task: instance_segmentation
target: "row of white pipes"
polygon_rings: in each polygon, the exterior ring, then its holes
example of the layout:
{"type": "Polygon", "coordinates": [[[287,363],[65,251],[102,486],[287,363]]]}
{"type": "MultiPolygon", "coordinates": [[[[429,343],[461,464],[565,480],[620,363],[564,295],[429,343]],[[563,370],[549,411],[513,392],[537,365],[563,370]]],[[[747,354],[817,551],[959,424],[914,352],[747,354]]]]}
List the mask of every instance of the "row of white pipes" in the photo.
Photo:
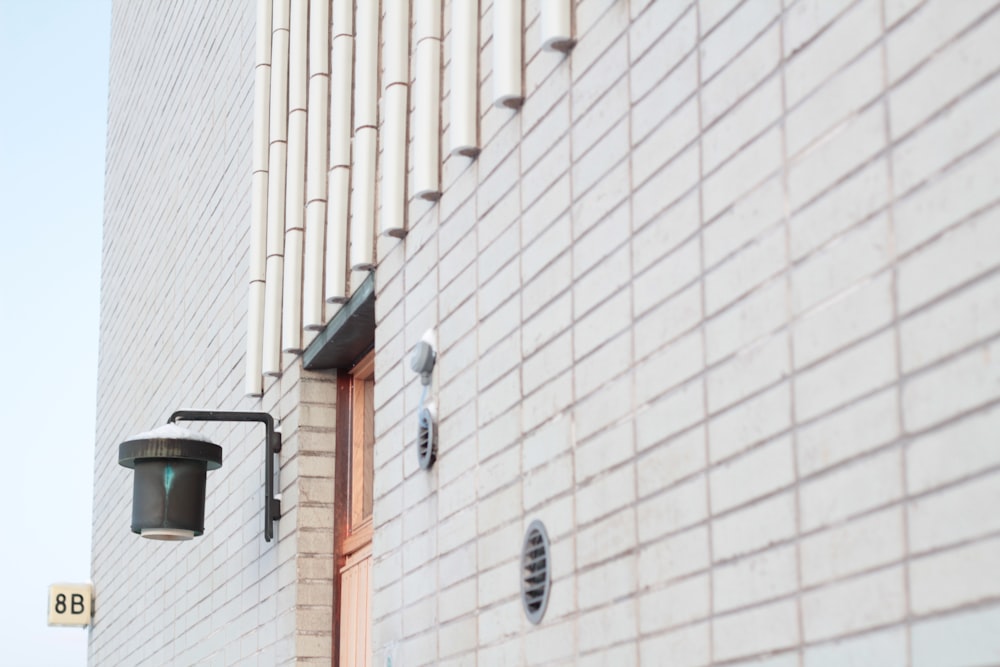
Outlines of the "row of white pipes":
{"type": "MultiPolygon", "coordinates": [[[[401,237],[405,234],[408,122],[412,123],[412,197],[433,201],[440,197],[440,92],[443,0],[356,0],[309,0],[258,0],[255,83],[246,394],[261,395],[263,376],[280,376],[282,352],[302,352],[304,330],[321,330],[327,322],[325,303],[343,303],[349,296],[348,274],[375,266],[375,211],[380,201],[379,235],[401,237]],[[381,166],[381,190],[376,192],[376,168],[381,166]],[[383,46],[380,85],[379,41],[383,46]],[[410,40],[411,2],[413,11],[412,46],[410,40]],[[409,115],[412,82],[413,115],[409,115]]],[[[473,157],[479,154],[479,0],[451,0],[451,55],[449,154],[473,157]]],[[[516,109],[523,103],[522,0],[493,0],[493,104],[516,109]]],[[[543,0],[539,25],[543,49],[565,51],[573,46],[571,0],[543,0]]]]}

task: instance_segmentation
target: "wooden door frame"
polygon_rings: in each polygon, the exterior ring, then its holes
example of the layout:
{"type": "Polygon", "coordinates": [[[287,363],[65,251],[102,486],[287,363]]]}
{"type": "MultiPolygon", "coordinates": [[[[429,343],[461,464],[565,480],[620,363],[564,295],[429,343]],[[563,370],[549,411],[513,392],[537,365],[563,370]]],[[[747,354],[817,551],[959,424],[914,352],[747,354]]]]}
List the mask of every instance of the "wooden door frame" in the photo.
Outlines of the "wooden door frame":
{"type": "MultiPolygon", "coordinates": [[[[353,376],[356,371],[366,366],[370,368],[374,378],[374,348],[371,348],[350,370],[337,370],[337,383],[335,445],[333,555],[334,577],[332,627],[332,666],[338,667],[340,663],[341,629],[341,570],[346,564],[348,555],[357,548],[350,532],[351,526],[351,450],[353,435],[353,376]]],[[[370,525],[367,540],[371,541],[370,525]]]]}

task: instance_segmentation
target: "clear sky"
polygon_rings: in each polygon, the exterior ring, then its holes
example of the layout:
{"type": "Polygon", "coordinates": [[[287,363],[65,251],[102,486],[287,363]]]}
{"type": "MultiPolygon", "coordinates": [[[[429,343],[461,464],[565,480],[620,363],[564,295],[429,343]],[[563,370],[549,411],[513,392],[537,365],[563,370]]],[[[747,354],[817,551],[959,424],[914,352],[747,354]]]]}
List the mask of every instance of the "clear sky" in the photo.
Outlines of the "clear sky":
{"type": "Polygon", "coordinates": [[[48,585],[55,582],[89,582],[100,259],[110,15],[110,0],[0,0],[0,289],[0,369],[0,423],[2,427],[0,478],[0,560],[4,593],[0,611],[1,663],[19,667],[86,665],[86,629],[46,627],[48,585]]]}

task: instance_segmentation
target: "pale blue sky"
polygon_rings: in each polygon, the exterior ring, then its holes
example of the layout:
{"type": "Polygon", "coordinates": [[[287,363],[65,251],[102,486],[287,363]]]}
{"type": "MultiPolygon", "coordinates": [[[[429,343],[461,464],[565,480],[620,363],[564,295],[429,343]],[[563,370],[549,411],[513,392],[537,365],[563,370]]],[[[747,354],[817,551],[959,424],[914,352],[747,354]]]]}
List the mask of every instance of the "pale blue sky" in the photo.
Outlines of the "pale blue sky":
{"type": "Polygon", "coordinates": [[[46,627],[47,588],[51,582],[89,582],[100,259],[110,13],[110,0],[0,0],[0,254],[0,344],[3,378],[0,382],[0,421],[3,431],[0,501],[3,520],[0,546],[5,598],[0,610],[3,664],[21,667],[86,665],[86,629],[46,627]]]}

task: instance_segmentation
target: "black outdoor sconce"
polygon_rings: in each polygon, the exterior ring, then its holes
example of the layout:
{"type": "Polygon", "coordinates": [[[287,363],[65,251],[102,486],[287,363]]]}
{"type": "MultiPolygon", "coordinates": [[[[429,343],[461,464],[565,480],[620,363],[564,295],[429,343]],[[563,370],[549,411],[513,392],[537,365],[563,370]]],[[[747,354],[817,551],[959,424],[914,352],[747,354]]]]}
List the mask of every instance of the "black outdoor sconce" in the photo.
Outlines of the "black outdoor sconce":
{"type": "Polygon", "coordinates": [[[175,421],[261,422],[266,428],[264,533],[266,542],[274,537],[274,522],[280,518],[280,501],[274,494],[274,459],[281,450],[281,433],[274,430],[274,419],[268,413],[180,410],[171,415],[166,425],[152,431],[134,436],[119,445],[119,465],[134,469],[133,507],[131,530],[143,537],[160,540],[187,540],[204,533],[206,473],[222,466],[222,448],[204,437],[176,425],[175,421]]]}

